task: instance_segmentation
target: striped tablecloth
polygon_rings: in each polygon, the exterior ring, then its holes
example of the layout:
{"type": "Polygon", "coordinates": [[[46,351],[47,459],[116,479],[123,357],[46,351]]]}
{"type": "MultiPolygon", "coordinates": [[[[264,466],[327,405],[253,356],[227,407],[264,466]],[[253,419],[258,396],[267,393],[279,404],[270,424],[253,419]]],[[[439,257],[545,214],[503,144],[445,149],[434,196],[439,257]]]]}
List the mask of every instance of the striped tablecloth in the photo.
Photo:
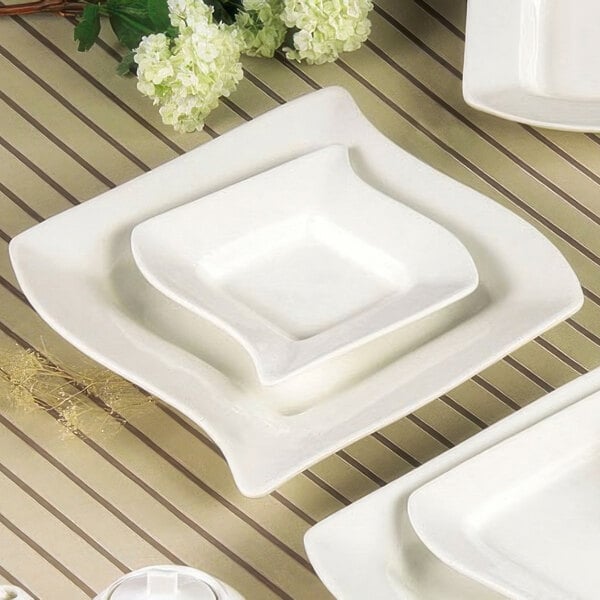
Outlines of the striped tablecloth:
{"type": "MultiPolygon", "coordinates": [[[[11,410],[6,401],[0,403],[0,579],[23,587],[39,600],[88,599],[125,572],[149,564],[174,562],[193,565],[221,578],[251,599],[322,599],[331,597],[312,570],[302,546],[303,533],[314,523],[412,469],[542,395],[600,364],[600,136],[540,130],[496,119],[466,107],[460,94],[466,4],[461,0],[378,0],[372,19],[374,32],[364,48],[329,66],[301,67],[280,61],[246,60],[246,77],[234,97],[211,115],[204,133],[179,135],[161,124],[153,107],[136,91],[134,80],[116,77],[117,52],[113,38],[104,30],[101,43],[86,55],[76,52],[70,20],[49,15],[0,20],[0,350],[12,353],[17,346],[51,352],[53,358],[76,365],[85,359],[50,330],[27,304],[9,264],[7,246],[11,238],[28,227],[134,177],[306,92],[334,83],[346,87],[372,122],[402,147],[455,178],[487,194],[537,227],[562,251],[577,272],[585,291],[585,306],[575,316],[422,409],[321,462],[264,499],[245,499],[235,490],[227,465],[214,446],[203,434],[159,404],[142,412],[116,435],[98,434],[67,439],[52,412],[11,410]]],[[[90,410],[102,414],[102,399],[90,399],[90,410]]]]}

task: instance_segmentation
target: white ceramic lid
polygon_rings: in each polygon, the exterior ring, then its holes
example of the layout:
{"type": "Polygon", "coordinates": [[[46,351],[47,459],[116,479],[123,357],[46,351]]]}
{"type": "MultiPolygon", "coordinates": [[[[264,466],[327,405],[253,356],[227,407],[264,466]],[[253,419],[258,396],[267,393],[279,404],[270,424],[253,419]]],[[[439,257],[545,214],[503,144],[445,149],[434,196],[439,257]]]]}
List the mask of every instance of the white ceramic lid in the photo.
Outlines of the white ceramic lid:
{"type": "Polygon", "coordinates": [[[189,572],[181,572],[178,568],[158,567],[139,573],[135,573],[121,581],[107,597],[111,600],[217,600],[217,596],[212,587],[198,576],[189,572]]]}
{"type": "Polygon", "coordinates": [[[0,600],[32,600],[32,598],[21,589],[14,586],[9,585],[5,586],[0,585],[0,600]]]}
{"type": "Polygon", "coordinates": [[[190,567],[175,565],[160,565],[142,568],[126,575],[115,582],[106,590],[96,597],[96,600],[243,600],[242,596],[232,588],[218,579],[206,573],[190,567]]]}

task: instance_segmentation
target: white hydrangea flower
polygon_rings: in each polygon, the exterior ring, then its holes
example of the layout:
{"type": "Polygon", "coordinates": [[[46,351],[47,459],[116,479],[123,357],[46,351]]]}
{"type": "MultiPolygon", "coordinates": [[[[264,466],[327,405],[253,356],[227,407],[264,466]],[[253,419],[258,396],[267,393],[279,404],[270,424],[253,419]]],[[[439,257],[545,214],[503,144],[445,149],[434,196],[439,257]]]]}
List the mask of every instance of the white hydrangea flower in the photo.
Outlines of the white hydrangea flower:
{"type": "Polygon", "coordinates": [[[236,18],[236,24],[240,31],[243,42],[243,53],[250,56],[273,57],[274,53],[283,43],[287,29],[281,18],[283,7],[283,0],[243,0],[243,10],[238,11],[236,18]]]}
{"type": "Polygon", "coordinates": [[[212,18],[213,8],[200,0],[167,0],[171,24],[179,29],[189,28],[193,28],[198,24],[202,25],[207,21],[212,23],[212,18]]]}
{"type": "Polygon", "coordinates": [[[371,26],[368,15],[373,7],[372,0],[284,0],[284,7],[282,18],[286,26],[296,31],[293,36],[293,48],[284,48],[287,58],[293,60],[304,60],[310,64],[321,64],[336,60],[342,52],[357,50],[370,34],[371,26]]]}
{"type": "Polygon", "coordinates": [[[145,36],[136,50],[135,60],[137,64],[138,90],[152,99],[154,104],[160,106],[159,111],[164,123],[174,126],[177,131],[188,132],[202,129],[206,117],[216,107],[221,96],[229,96],[243,76],[240,54],[242,45],[239,33],[234,27],[213,22],[212,9],[199,0],[168,0],[171,22],[179,31],[179,35],[172,41],[163,33],[145,36]]]}

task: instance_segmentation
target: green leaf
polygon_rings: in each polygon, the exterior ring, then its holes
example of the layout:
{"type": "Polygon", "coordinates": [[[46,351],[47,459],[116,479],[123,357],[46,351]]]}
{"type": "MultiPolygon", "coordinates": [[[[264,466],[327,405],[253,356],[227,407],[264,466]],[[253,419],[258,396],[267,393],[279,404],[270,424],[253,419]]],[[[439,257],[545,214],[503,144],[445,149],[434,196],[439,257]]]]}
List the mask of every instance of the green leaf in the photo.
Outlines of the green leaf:
{"type": "Polygon", "coordinates": [[[166,0],[147,0],[147,9],[148,15],[157,32],[166,32],[171,26],[168,5],[166,0]]]}
{"type": "Polygon", "coordinates": [[[117,67],[117,73],[122,76],[130,75],[135,73],[137,69],[137,65],[134,60],[135,56],[135,51],[131,50],[126,54],[124,55],[121,61],[117,67]]]}
{"type": "Polygon", "coordinates": [[[78,51],[87,51],[93,46],[99,34],[101,26],[100,21],[100,8],[98,4],[87,4],[84,8],[81,19],[74,29],[74,38],[78,43],[78,51]]]}
{"type": "Polygon", "coordinates": [[[148,35],[155,32],[154,28],[148,19],[138,19],[120,11],[110,14],[109,19],[112,27],[117,37],[121,43],[131,50],[137,48],[143,36],[148,35]]]}
{"type": "Polygon", "coordinates": [[[136,48],[139,44],[143,36],[162,31],[157,28],[150,17],[148,10],[148,0],[107,0],[102,4],[103,10],[108,16],[112,27],[120,42],[130,49],[136,48]]]}
{"type": "Polygon", "coordinates": [[[147,4],[147,0],[107,0],[103,5],[108,15],[109,14],[126,14],[140,20],[149,20],[147,4]]]}

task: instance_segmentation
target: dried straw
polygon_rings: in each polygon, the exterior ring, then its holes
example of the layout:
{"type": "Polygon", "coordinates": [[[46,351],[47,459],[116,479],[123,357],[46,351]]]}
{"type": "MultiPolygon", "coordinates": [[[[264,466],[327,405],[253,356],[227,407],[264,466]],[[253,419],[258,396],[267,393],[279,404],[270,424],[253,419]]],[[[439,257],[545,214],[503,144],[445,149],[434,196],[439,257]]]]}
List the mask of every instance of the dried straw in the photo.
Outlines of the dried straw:
{"type": "Polygon", "coordinates": [[[145,395],[130,383],[108,370],[100,367],[94,367],[84,371],[75,369],[37,352],[16,347],[14,351],[0,354],[0,381],[4,380],[9,386],[8,394],[0,397],[0,411],[11,410],[25,412],[36,410],[51,412],[63,425],[67,436],[79,435],[115,434],[132,416],[142,413],[154,403],[154,399],[145,395]],[[94,399],[104,404],[100,411],[94,399]]]}

